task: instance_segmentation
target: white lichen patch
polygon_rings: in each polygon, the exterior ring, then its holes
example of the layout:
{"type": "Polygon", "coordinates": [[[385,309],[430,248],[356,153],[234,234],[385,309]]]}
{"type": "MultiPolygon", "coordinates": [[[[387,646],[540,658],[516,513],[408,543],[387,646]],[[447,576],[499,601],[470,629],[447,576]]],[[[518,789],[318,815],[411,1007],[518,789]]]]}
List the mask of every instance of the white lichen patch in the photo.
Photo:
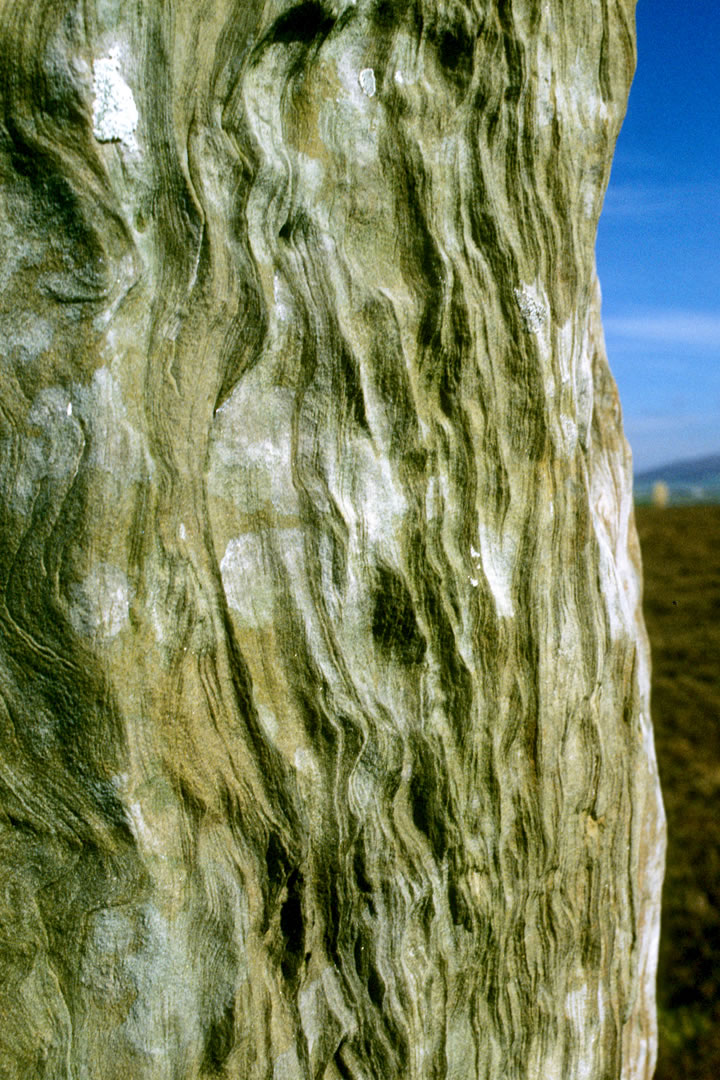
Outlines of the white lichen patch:
{"type": "Polygon", "coordinates": [[[584,1041],[584,1052],[577,1055],[571,1075],[574,1080],[591,1080],[597,1073],[597,1064],[593,1050],[597,1039],[597,1033],[602,1020],[602,992],[598,990],[597,1003],[592,1002],[588,986],[581,986],[567,993],[565,1000],[565,1017],[575,1029],[578,1038],[584,1041]]]}
{"type": "Polygon", "coordinates": [[[322,978],[314,979],[300,994],[298,1001],[300,1018],[310,1054],[312,1054],[314,1047],[327,1023],[327,1009],[322,984],[322,978]]]}
{"type": "Polygon", "coordinates": [[[288,321],[292,315],[293,305],[292,294],[290,290],[279,273],[275,272],[273,282],[274,313],[277,319],[282,322],[288,321]]]}
{"type": "MultiPolygon", "coordinates": [[[[23,366],[33,361],[51,348],[55,329],[50,321],[31,312],[14,309],[0,317],[0,337],[4,356],[18,362],[23,366]]],[[[3,259],[7,248],[3,244],[3,259]]]]}
{"type": "Polygon", "coordinates": [[[118,485],[138,479],[153,471],[154,463],[145,448],[142,437],[129,421],[121,384],[108,367],[104,366],[96,370],[90,385],[77,385],[73,392],[75,403],[74,409],[91,433],[87,459],[88,464],[111,475],[118,485]]]}
{"type": "Polygon", "coordinates": [[[542,303],[536,289],[525,284],[514,290],[515,295],[527,332],[538,333],[544,325],[547,319],[547,312],[545,307],[542,303]]]}
{"type": "MultiPolygon", "coordinates": [[[[637,606],[639,602],[636,572],[628,553],[626,528],[622,527],[623,515],[629,512],[627,505],[616,506],[611,493],[612,478],[608,476],[602,480],[598,477],[593,491],[590,505],[594,531],[598,541],[598,576],[601,583],[608,626],[612,640],[626,640],[634,635],[637,606]]],[[[638,666],[638,677],[646,681],[642,684],[649,689],[649,675],[643,651],[639,650],[637,658],[638,666]]],[[[630,503],[627,494],[623,504],[630,503]]]]}
{"type": "Polygon", "coordinates": [[[227,601],[242,626],[258,628],[271,622],[273,614],[273,589],[263,554],[261,537],[254,533],[246,533],[229,541],[220,564],[220,570],[227,601]]]}
{"type": "Polygon", "coordinates": [[[482,567],[482,557],[481,552],[477,551],[473,545],[471,545],[470,550],[471,558],[473,565],[474,574],[470,576],[469,581],[473,588],[477,588],[480,583],[479,577],[475,576],[482,567]]]}
{"type": "Polygon", "coordinates": [[[512,595],[512,584],[517,543],[516,537],[509,533],[502,537],[495,535],[486,525],[481,525],[479,531],[480,553],[471,548],[472,556],[476,563],[476,570],[481,567],[494,598],[498,615],[502,617],[513,617],[515,613],[512,595]]]}
{"type": "Polygon", "coordinates": [[[561,444],[560,448],[562,453],[568,456],[572,454],[576,448],[578,440],[578,428],[575,421],[572,417],[562,414],[560,418],[561,444]]]}
{"type": "Polygon", "coordinates": [[[257,707],[258,718],[267,736],[272,740],[277,736],[279,725],[276,713],[268,706],[264,704],[258,704],[257,707]]]}
{"type": "Polygon", "coordinates": [[[131,589],[125,574],[121,570],[106,563],[98,563],[90,572],[82,583],[73,587],[69,615],[71,623],[77,632],[84,636],[95,636],[106,642],[112,639],[128,624],[131,589]]]}
{"type": "MultiPolygon", "coordinates": [[[[298,1001],[300,1018],[312,1065],[317,1063],[318,1055],[322,1055],[329,1042],[337,1046],[343,1035],[357,1030],[357,1022],[345,999],[345,995],[336,971],[332,966],[328,965],[323,970],[319,977],[310,982],[299,994],[298,1001]]],[[[317,1075],[320,1070],[314,1069],[310,1075],[317,1075]]]]}
{"type": "Polygon", "coordinates": [[[358,79],[362,90],[368,97],[372,97],[376,92],[376,83],[374,71],[372,68],[365,68],[360,71],[358,79]]]}
{"type": "MultiPolygon", "coordinates": [[[[152,1060],[154,1076],[171,1076],[171,1061],[186,1057],[189,1047],[197,1045],[200,1009],[197,984],[189,958],[187,919],[177,915],[171,922],[163,911],[151,902],[147,902],[138,914],[137,931],[131,936],[132,947],[115,946],[114,953],[118,955],[134,989],[134,1001],[120,1030],[124,1039],[146,1059],[152,1060]]],[[[116,925],[122,916],[112,913],[116,925]]]]}
{"type": "MultiPolygon", "coordinates": [[[[342,48],[339,43],[328,49],[328,61],[332,78],[338,89],[333,101],[329,96],[319,110],[318,129],[321,141],[336,154],[345,155],[354,162],[354,177],[364,186],[369,183],[379,159],[379,117],[375,98],[377,87],[374,69],[360,67],[360,62],[366,43],[358,41],[354,46],[342,48]]],[[[369,205],[375,202],[376,196],[371,194],[368,186],[369,205]]]]}
{"type": "MultiPolygon", "coordinates": [[[[270,508],[279,515],[290,516],[298,513],[298,496],[292,480],[291,455],[291,437],[294,400],[292,391],[269,382],[260,366],[244,378],[216,415],[211,446],[208,485],[212,494],[231,500],[240,512],[250,514],[270,508]]],[[[277,287],[288,318],[291,312],[289,294],[279,282],[277,287]]]]}
{"type": "Polygon", "coordinates": [[[93,133],[99,142],[120,142],[131,150],[138,150],[135,135],[139,118],[132,91],[120,73],[119,49],[113,48],[107,56],[96,60],[93,67],[94,81],[93,118],[93,133]]]}
{"type": "Polygon", "coordinates": [[[60,387],[47,387],[40,391],[34,399],[28,415],[28,423],[33,432],[27,443],[24,470],[18,472],[17,481],[20,485],[31,479],[36,481],[46,476],[55,481],[66,480],[75,472],[83,445],[83,432],[67,412],[67,395],[60,387]]]}
{"type": "Polygon", "coordinates": [[[302,1074],[301,1068],[296,1049],[294,1046],[278,1056],[273,1065],[273,1080],[297,1080],[302,1074]]]}
{"type": "MultiPolygon", "coordinates": [[[[408,503],[402,488],[394,479],[391,467],[384,457],[372,459],[371,467],[362,476],[364,483],[364,493],[363,518],[368,537],[378,544],[391,545],[400,532],[408,510],[408,503]]],[[[366,464],[371,461],[370,454],[366,458],[366,464]]]]}
{"type": "Polygon", "coordinates": [[[141,849],[147,852],[161,852],[163,848],[162,840],[154,834],[144,819],[141,804],[137,802],[131,802],[126,810],[127,818],[132,832],[141,849]]]}
{"type": "Polygon", "coordinates": [[[572,1022],[578,1031],[582,1031],[584,1026],[588,992],[587,987],[580,987],[567,993],[565,1001],[565,1014],[568,1020],[572,1022]]]}
{"type": "Polygon", "coordinates": [[[294,762],[296,770],[300,773],[314,779],[320,779],[320,773],[317,764],[313,755],[308,749],[302,748],[297,748],[294,757],[294,762]]]}
{"type": "Polygon", "coordinates": [[[303,197],[310,205],[315,205],[322,199],[326,181],[326,170],[322,160],[298,150],[295,155],[295,165],[298,175],[298,181],[303,193],[303,197]]]}
{"type": "Polygon", "coordinates": [[[238,625],[250,629],[260,629],[271,624],[275,615],[276,596],[280,587],[270,562],[270,545],[278,564],[284,564],[284,570],[277,573],[286,573],[291,580],[302,576],[303,571],[303,537],[300,529],[296,527],[276,529],[272,540],[254,532],[247,532],[229,541],[220,564],[221,576],[228,604],[238,625]]]}

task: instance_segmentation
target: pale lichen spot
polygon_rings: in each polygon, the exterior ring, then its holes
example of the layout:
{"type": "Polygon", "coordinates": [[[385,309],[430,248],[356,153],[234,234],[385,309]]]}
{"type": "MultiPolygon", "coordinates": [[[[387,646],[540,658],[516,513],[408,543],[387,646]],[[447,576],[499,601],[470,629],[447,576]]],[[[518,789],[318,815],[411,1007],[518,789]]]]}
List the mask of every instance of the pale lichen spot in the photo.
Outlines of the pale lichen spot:
{"type": "Polygon", "coordinates": [[[594,504],[595,515],[600,521],[608,533],[611,533],[615,519],[616,509],[615,503],[608,489],[602,489],[594,504]]]}
{"type": "Polygon", "coordinates": [[[295,1047],[294,1046],[278,1056],[273,1065],[273,1080],[295,1080],[302,1075],[300,1064],[295,1047]]]}
{"type": "Polygon", "coordinates": [[[514,290],[515,295],[526,330],[532,333],[538,333],[546,321],[546,310],[539,300],[535,290],[529,286],[525,285],[514,290]]]}
{"type": "Polygon", "coordinates": [[[573,418],[566,415],[560,415],[560,427],[562,434],[562,449],[566,454],[570,454],[576,449],[578,438],[578,429],[577,424],[573,418]]]}
{"type": "Polygon", "coordinates": [[[106,563],[98,563],[80,584],[75,586],[72,591],[72,600],[69,611],[70,621],[76,631],[84,636],[94,636],[105,641],[112,640],[128,624],[131,589],[126,576],[121,570],[106,563]]]}
{"type": "Polygon", "coordinates": [[[579,1030],[583,1030],[588,994],[588,988],[584,986],[575,989],[567,993],[565,1000],[565,1015],[575,1026],[579,1030]]]}
{"type": "Polygon", "coordinates": [[[135,134],[139,118],[132,91],[120,73],[119,48],[113,48],[107,56],[96,60],[93,67],[94,81],[93,118],[93,133],[99,142],[120,142],[132,151],[137,149],[135,134]]]}
{"type": "Polygon", "coordinates": [[[273,280],[273,290],[275,313],[278,320],[282,322],[288,321],[292,315],[292,295],[289,289],[278,272],[275,272],[273,280]]]}
{"type": "Polygon", "coordinates": [[[128,823],[137,842],[145,849],[151,851],[162,851],[162,845],[158,837],[154,835],[144,819],[142,808],[139,802],[133,802],[128,806],[127,811],[128,823]]]}
{"type": "Polygon", "coordinates": [[[124,401],[122,384],[106,365],[96,369],[91,384],[77,385],[73,388],[73,414],[79,416],[91,433],[87,454],[87,464],[112,475],[118,485],[144,477],[153,472],[155,467],[154,461],[147,451],[141,433],[128,421],[128,410],[124,401]],[[119,471],[116,464],[123,461],[123,469],[119,471]]]}
{"type": "Polygon", "coordinates": [[[300,994],[298,1001],[300,1018],[308,1047],[308,1051],[312,1054],[313,1048],[322,1033],[323,1028],[327,1022],[327,1009],[322,984],[322,978],[314,979],[300,994]]]}
{"type": "Polygon", "coordinates": [[[247,533],[229,541],[220,564],[220,571],[228,605],[243,626],[258,628],[270,622],[272,617],[272,590],[264,563],[261,540],[256,534],[247,533]]]}
{"type": "Polygon", "coordinates": [[[498,615],[509,618],[515,615],[512,588],[517,540],[511,533],[501,537],[485,525],[479,527],[480,554],[476,553],[472,546],[473,557],[477,562],[477,570],[481,566],[486,580],[495,601],[498,615]]]}
{"type": "MultiPolygon", "coordinates": [[[[248,629],[260,629],[271,624],[274,617],[277,584],[266,555],[265,542],[258,533],[247,532],[229,541],[220,564],[221,577],[228,604],[238,625],[248,629]]],[[[276,535],[277,553],[285,563],[288,574],[297,574],[302,563],[303,549],[303,534],[298,527],[279,529],[276,535]]]]}
{"type": "MultiPolygon", "coordinates": [[[[482,564],[482,557],[480,552],[476,550],[474,546],[471,543],[470,550],[475,572],[481,568],[482,564]]],[[[479,578],[470,575],[469,581],[473,588],[477,588],[479,585],[479,578]]]]}
{"type": "Polygon", "coordinates": [[[372,97],[376,92],[376,82],[373,68],[363,68],[359,74],[359,82],[362,90],[368,97],[372,97]]]}
{"type": "Polygon", "coordinates": [[[257,714],[263,729],[270,739],[274,739],[277,734],[279,726],[276,713],[269,706],[262,704],[257,704],[257,714]]]}
{"type": "Polygon", "coordinates": [[[304,748],[297,748],[295,752],[294,759],[295,767],[298,773],[314,777],[319,777],[319,771],[315,760],[311,752],[304,748]]]}

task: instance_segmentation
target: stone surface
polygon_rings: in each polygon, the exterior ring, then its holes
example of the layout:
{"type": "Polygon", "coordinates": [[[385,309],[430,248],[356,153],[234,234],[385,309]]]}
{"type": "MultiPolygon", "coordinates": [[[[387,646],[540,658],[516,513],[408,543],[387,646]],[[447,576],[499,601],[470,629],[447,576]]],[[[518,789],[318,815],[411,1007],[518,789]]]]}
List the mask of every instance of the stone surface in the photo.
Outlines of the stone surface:
{"type": "Polygon", "coordinates": [[[648,661],[628,451],[603,343],[594,259],[595,231],[634,65],[633,0],[303,2],[1,0],[0,372],[0,809],[0,1071],[7,1080],[305,1080],[617,1080],[650,1080],[655,1056],[654,983],[665,832],[649,717],[648,661]]]}

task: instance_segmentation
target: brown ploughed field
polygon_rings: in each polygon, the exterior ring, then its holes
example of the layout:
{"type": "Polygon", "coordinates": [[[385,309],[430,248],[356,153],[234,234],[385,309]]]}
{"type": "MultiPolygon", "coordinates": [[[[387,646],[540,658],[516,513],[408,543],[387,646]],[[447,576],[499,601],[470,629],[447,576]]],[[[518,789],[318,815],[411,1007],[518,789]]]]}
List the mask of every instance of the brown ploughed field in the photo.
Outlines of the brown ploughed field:
{"type": "Polygon", "coordinates": [[[640,505],[635,512],[642,547],[645,579],[645,615],[653,652],[652,704],[658,759],[668,821],[668,857],[664,891],[658,984],[660,1051],[656,1080],[718,1080],[720,1076],[720,505],[695,505],[660,509],[640,505]]]}

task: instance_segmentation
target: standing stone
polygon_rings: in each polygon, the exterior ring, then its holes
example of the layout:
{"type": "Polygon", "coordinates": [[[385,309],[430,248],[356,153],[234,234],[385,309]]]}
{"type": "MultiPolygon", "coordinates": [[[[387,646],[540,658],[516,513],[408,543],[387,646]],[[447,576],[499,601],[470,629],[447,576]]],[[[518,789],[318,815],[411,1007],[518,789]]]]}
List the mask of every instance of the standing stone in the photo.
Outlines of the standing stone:
{"type": "Polygon", "coordinates": [[[0,604],[0,1073],[10,1080],[650,1080],[655,1058],[654,984],[665,829],[649,717],[648,646],[641,615],[640,560],[632,509],[630,459],[603,344],[594,237],[634,65],[634,0],[202,0],[0,0],[0,342],[1,599],[0,604]]]}
{"type": "Polygon", "coordinates": [[[657,481],[653,484],[652,493],[652,504],[659,509],[663,509],[667,507],[670,496],[669,486],[663,481],[657,481]]]}

